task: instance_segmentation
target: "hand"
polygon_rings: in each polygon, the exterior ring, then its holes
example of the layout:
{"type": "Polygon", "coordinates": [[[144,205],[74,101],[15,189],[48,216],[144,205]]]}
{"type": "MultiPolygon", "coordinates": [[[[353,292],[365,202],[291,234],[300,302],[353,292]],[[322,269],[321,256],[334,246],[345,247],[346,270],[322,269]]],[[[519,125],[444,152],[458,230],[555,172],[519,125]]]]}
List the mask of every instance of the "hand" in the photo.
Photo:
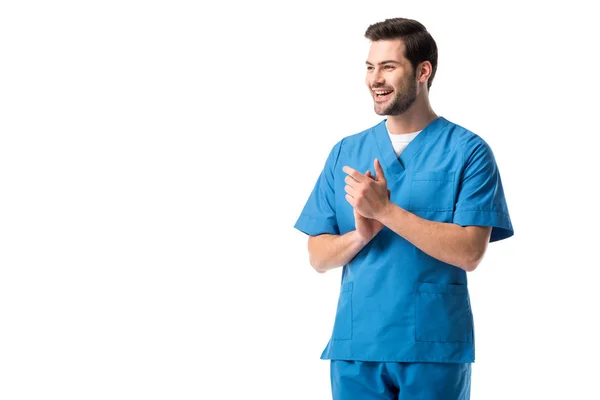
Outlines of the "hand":
{"type": "Polygon", "coordinates": [[[376,179],[362,174],[354,169],[347,166],[343,166],[343,171],[348,174],[345,179],[346,185],[344,188],[346,192],[346,199],[361,216],[373,219],[378,219],[387,211],[390,204],[389,192],[383,170],[377,158],[374,162],[375,171],[377,175],[376,179]]]}
{"type": "MultiPolygon", "coordinates": [[[[356,230],[360,237],[367,243],[375,237],[383,227],[384,225],[380,222],[378,220],[367,218],[358,213],[354,207],[354,214],[356,230]]],[[[375,180],[375,178],[368,169],[365,175],[371,179],[375,180]]],[[[389,189],[387,191],[388,195],[388,199],[390,199],[391,193],[389,189]]]]}

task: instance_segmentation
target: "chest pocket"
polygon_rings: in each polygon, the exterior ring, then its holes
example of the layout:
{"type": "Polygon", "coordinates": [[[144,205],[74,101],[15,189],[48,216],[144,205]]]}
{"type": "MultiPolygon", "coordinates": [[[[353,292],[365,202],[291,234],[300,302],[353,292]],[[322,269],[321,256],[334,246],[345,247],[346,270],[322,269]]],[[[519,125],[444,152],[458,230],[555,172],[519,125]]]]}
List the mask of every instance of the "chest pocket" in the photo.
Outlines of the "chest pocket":
{"type": "Polygon", "coordinates": [[[454,209],[454,171],[418,171],[412,173],[409,197],[409,210],[450,211],[454,209]]]}

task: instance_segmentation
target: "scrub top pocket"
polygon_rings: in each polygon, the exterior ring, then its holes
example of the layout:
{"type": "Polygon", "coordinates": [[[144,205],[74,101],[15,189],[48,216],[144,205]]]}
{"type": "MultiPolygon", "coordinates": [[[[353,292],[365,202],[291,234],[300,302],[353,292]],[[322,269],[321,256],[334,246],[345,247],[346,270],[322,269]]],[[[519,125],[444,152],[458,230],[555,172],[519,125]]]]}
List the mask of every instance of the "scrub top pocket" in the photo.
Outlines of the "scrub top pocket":
{"type": "Polygon", "coordinates": [[[449,211],[454,209],[454,172],[450,171],[420,171],[412,173],[409,197],[409,210],[449,211]]]}
{"type": "Polygon", "coordinates": [[[427,342],[454,342],[473,343],[473,319],[467,285],[451,285],[432,283],[417,283],[415,297],[415,340],[427,342]]]}
{"type": "Polygon", "coordinates": [[[341,286],[340,296],[339,297],[336,316],[333,330],[332,339],[337,340],[348,340],[352,338],[352,294],[353,282],[347,282],[341,286]]]}

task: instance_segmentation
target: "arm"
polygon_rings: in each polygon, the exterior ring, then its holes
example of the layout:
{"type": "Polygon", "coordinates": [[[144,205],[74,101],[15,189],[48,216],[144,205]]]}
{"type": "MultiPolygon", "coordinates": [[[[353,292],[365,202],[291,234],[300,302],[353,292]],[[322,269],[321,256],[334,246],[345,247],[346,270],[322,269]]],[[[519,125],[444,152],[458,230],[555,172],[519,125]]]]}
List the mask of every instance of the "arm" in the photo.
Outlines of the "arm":
{"type": "Polygon", "coordinates": [[[361,238],[355,229],[342,235],[328,234],[323,234],[316,236],[309,236],[308,243],[308,248],[311,266],[318,272],[323,273],[334,268],[345,265],[353,259],[368,242],[361,238]]]}
{"type": "Polygon", "coordinates": [[[347,201],[363,216],[377,220],[427,254],[442,261],[468,271],[473,271],[481,261],[486,250],[490,238],[492,227],[473,224],[464,227],[454,223],[446,223],[431,221],[421,218],[407,211],[390,201],[387,195],[387,184],[382,167],[376,158],[374,163],[377,176],[377,180],[372,179],[347,166],[342,169],[349,175],[344,179],[347,184],[345,188],[347,201]]]}
{"type": "Polygon", "coordinates": [[[422,251],[429,255],[446,263],[453,265],[470,272],[476,268],[483,258],[490,238],[492,226],[462,226],[452,223],[444,223],[427,220],[419,217],[390,202],[383,209],[377,219],[390,229],[410,242],[422,251]]]}

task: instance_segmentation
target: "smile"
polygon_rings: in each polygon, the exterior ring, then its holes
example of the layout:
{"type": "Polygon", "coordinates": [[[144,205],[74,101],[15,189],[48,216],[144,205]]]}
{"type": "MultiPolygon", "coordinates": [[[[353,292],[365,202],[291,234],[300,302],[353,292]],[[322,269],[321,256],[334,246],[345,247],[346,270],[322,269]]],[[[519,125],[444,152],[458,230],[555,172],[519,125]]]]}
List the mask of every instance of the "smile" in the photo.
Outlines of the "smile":
{"type": "Polygon", "coordinates": [[[375,101],[380,102],[382,102],[388,100],[391,96],[391,92],[392,94],[393,90],[374,90],[373,92],[375,101]]]}

